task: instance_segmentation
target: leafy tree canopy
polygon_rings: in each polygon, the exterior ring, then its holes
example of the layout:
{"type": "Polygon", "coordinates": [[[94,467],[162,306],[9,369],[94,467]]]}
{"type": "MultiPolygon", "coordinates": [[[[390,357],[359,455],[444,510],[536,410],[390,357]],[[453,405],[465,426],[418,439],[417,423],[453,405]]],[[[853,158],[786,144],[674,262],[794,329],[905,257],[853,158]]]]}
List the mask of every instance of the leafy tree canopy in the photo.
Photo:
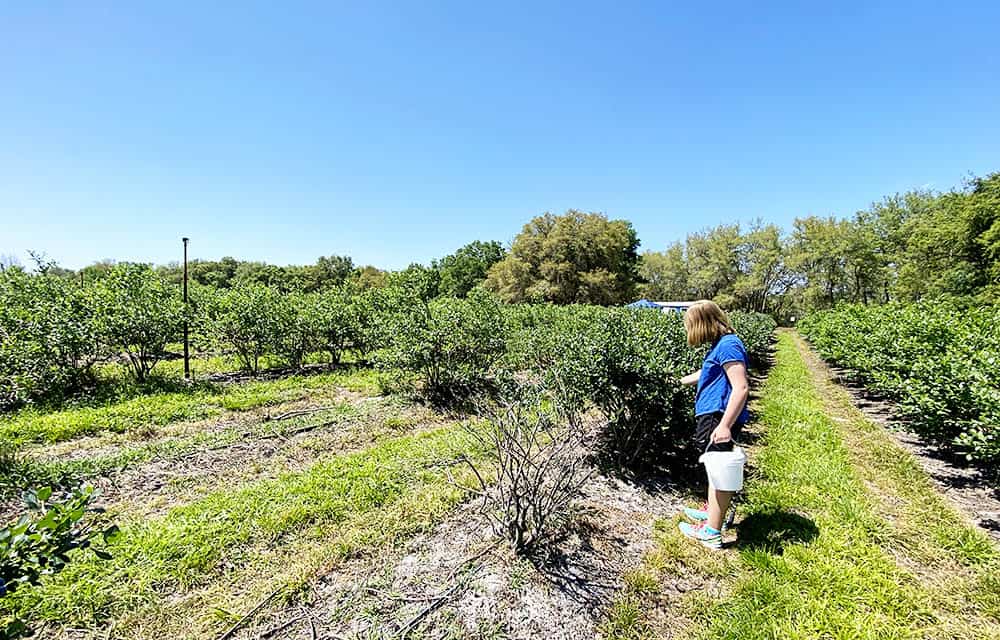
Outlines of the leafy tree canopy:
{"type": "Polygon", "coordinates": [[[440,294],[456,297],[466,297],[471,290],[485,280],[489,270],[492,266],[504,258],[505,251],[499,242],[493,241],[487,242],[475,241],[462,247],[452,254],[444,258],[436,265],[440,272],[440,294]]]}
{"type": "Polygon", "coordinates": [[[527,223],[514,241],[509,254],[490,268],[485,286],[508,302],[549,301],[559,304],[586,303],[608,305],[629,302],[635,295],[638,272],[638,237],[630,222],[623,220],[608,220],[604,214],[569,210],[564,215],[544,214],[527,223]]]}

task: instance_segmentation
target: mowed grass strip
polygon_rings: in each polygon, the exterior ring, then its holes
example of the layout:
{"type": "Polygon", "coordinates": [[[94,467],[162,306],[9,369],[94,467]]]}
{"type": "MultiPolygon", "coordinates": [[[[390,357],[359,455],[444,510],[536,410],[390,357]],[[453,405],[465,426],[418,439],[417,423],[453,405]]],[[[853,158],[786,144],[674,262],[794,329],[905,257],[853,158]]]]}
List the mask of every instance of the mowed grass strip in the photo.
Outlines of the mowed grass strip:
{"type": "Polygon", "coordinates": [[[867,418],[854,404],[849,393],[831,380],[825,365],[798,334],[791,334],[796,346],[803,356],[822,397],[826,411],[835,421],[850,453],[856,472],[875,496],[880,513],[891,522],[892,541],[886,546],[904,565],[912,568],[934,597],[935,606],[960,611],[974,618],[980,613],[994,620],[1000,620],[1000,551],[990,538],[953,507],[922,468],[916,458],[902,448],[885,428],[867,418]]]}
{"type": "Polygon", "coordinates": [[[243,411],[304,398],[312,391],[337,387],[376,393],[375,371],[367,369],[351,369],[312,375],[294,375],[279,379],[222,385],[201,385],[189,391],[156,393],[101,405],[69,408],[49,412],[29,408],[0,420],[0,441],[16,446],[31,443],[53,443],[106,431],[121,432],[147,429],[181,421],[203,419],[219,415],[226,411],[243,411]]]}
{"type": "MultiPolygon", "coordinates": [[[[969,550],[958,554],[983,569],[982,573],[938,576],[954,592],[942,598],[923,576],[939,573],[942,567],[918,562],[900,563],[895,549],[900,532],[883,510],[883,501],[866,483],[857,457],[842,435],[842,425],[831,417],[791,333],[780,334],[776,365],[770,372],[757,407],[765,442],[754,458],[755,475],[748,483],[738,522],[738,541],[722,555],[697,547],[677,533],[676,519],[657,523],[657,549],[648,555],[612,610],[604,635],[614,638],[637,638],[679,633],[696,638],[783,639],[983,638],[1000,637],[996,611],[977,591],[989,587],[981,580],[995,561],[995,554],[982,534],[952,515],[930,526],[921,545],[937,545],[937,555],[954,556],[956,544],[969,550]],[[664,580],[700,581],[705,587],[679,596],[650,585],[649,575],[664,580]]],[[[927,500],[933,488],[926,481],[893,498],[902,501],[927,500]]],[[[914,467],[905,467],[907,475],[920,471],[914,467]]],[[[895,473],[886,467],[879,474],[895,473]]],[[[907,455],[896,447],[894,455],[907,455]]]]}
{"type": "Polygon", "coordinates": [[[6,614],[17,614],[37,623],[49,622],[91,628],[110,625],[123,635],[148,634],[160,629],[197,628],[210,635],[239,614],[242,604],[286,580],[300,583],[333,558],[347,556],[374,545],[383,544],[428,525],[459,500],[462,492],[450,483],[442,467],[470,448],[467,433],[454,425],[430,432],[384,441],[365,451],[320,462],[305,471],[253,483],[235,490],[216,492],[150,521],[122,521],[123,536],[109,547],[114,559],[105,562],[83,554],[65,571],[36,589],[25,589],[0,600],[6,614]]]}

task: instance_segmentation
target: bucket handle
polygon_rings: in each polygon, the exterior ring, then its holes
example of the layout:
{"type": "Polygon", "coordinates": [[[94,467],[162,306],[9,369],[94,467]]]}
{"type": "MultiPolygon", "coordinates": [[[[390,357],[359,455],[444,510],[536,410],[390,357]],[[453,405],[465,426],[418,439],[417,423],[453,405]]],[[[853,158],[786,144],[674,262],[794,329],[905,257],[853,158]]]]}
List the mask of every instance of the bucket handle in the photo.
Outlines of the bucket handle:
{"type": "MultiPolygon", "coordinates": [[[[709,452],[709,448],[714,444],[711,439],[711,437],[710,437],[703,453],[707,453],[709,452]]],[[[739,445],[738,444],[735,439],[736,438],[732,438],[728,441],[733,443],[734,447],[739,445]]]]}

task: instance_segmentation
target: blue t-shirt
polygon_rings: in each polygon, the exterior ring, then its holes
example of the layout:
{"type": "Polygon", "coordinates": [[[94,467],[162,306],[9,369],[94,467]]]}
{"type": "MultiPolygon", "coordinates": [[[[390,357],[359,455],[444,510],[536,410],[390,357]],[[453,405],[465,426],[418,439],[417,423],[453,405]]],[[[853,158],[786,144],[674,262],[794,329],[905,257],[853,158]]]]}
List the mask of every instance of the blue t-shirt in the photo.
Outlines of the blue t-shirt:
{"type": "MultiPolygon", "coordinates": [[[[742,362],[749,370],[749,364],[746,349],[740,338],[734,334],[726,334],[719,338],[705,358],[699,379],[695,412],[696,416],[725,411],[732,389],[723,365],[730,362],[742,362]]],[[[746,423],[750,415],[745,403],[743,408],[736,421],[739,425],[746,423]]]]}

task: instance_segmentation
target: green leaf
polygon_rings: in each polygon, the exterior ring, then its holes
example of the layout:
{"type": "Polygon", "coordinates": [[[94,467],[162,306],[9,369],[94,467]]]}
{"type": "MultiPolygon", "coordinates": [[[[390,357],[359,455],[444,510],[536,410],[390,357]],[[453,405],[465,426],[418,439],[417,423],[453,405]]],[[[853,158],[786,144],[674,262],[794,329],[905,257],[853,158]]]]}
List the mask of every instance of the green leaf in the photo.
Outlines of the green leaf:
{"type": "Polygon", "coordinates": [[[101,549],[95,548],[92,548],[92,550],[97,557],[103,560],[110,560],[114,557],[109,553],[101,549]]]}

